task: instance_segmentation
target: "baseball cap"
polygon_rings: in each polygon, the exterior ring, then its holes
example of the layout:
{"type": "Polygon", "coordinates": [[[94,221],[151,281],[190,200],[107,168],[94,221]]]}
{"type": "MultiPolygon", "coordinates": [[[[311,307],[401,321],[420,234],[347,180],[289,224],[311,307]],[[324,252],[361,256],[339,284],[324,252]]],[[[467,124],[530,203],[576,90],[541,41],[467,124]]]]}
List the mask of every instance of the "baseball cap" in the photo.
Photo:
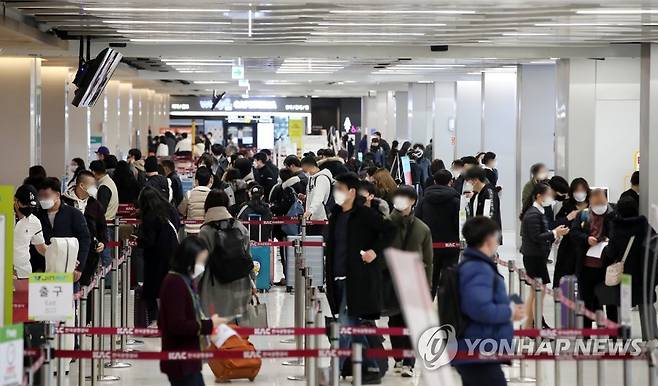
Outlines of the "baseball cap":
{"type": "Polygon", "coordinates": [[[253,196],[263,196],[264,194],[264,188],[261,186],[256,184],[250,188],[250,194],[253,196]]]}
{"type": "Polygon", "coordinates": [[[100,146],[96,152],[98,154],[105,155],[109,155],[110,153],[109,149],[105,146],[100,146]]]}
{"type": "Polygon", "coordinates": [[[21,204],[26,205],[30,207],[37,207],[37,192],[33,185],[25,184],[18,187],[16,191],[14,196],[21,204]]]}

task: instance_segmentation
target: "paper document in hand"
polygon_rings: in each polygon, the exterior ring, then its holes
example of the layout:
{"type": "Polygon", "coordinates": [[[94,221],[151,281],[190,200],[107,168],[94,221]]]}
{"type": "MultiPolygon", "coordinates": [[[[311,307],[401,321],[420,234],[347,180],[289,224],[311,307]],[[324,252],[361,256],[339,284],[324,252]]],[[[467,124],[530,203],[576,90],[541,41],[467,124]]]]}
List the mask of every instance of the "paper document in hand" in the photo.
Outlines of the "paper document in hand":
{"type": "MultiPolygon", "coordinates": [[[[407,322],[410,337],[417,356],[419,351],[418,344],[421,335],[428,329],[439,326],[438,312],[433,305],[423,263],[420,256],[417,252],[409,252],[388,248],[384,252],[404,317],[407,322]]],[[[450,366],[446,365],[432,371],[428,370],[424,364],[424,358],[420,358],[423,382],[427,386],[453,386],[454,382],[451,371],[450,366]]],[[[441,354],[444,363],[449,362],[448,354],[444,350],[441,354]]]]}
{"type": "Polygon", "coordinates": [[[600,242],[597,244],[589,248],[587,252],[586,256],[596,258],[601,258],[602,253],[604,249],[608,244],[608,243],[609,242],[605,241],[604,242],[600,242]]]}

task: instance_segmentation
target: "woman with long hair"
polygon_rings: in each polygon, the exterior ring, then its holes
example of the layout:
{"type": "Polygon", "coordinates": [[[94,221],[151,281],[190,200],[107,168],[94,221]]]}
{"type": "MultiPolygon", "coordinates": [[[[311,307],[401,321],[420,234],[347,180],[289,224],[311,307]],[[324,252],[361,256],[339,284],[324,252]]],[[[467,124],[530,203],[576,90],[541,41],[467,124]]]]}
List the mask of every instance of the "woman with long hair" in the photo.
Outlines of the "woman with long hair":
{"type": "MultiPolygon", "coordinates": [[[[200,343],[200,338],[211,334],[214,328],[227,321],[215,314],[208,319],[202,311],[196,288],[193,280],[204,271],[208,255],[207,245],[201,239],[195,236],[189,236],[177,247],[171,263],[171,269],[164,279],[160,292],[160,298],[168,300],[161,304],[158,326],[161,333],[162,349],[166,351],[199,351],[203,348],[200,343]]],[[[172,386],[204,386],[202,371],[202,360],[174,361],[168,361],[164,360],[160,362],[160,370],[168,376],[169,381],[172,386]]]]}
{"type": "Polygon", "coordinates": [[[389,207],[392,207],[393,197],[394,193],[397,189],[397,185],[390,172],[383,168],[381,168],[376,170],[372,176],[372,181],[379,193],[379,196],[383,199],[388,203],[389,203],[389,207]]]}
{"type": "Polygon", "coordinates": [[[67,186],[67,190],[73,188],[76,184],[76,180],[78,175],[81,171],[86,169],[86,166],[84,160],[76,157],[72,159],[70,164],[68,165],[67,172],[67,179],[68,181],[67,186]]]}
{"type": "Polygon", "coordinates": [[[127,162],[122,160],[118,162],[113,174],[112,179],[117,187],[119,203],[122,204],[136,204],[139,193],[139,188],[137,179],[130,166],[127,162]]]}
{"type": "Polygon", "coordinates": [[[161,284],[169,269],[169,264],[178,245],[178,230],[180,223],[178,214],[174,207],[169,203],[157,189],[147,185],[143,189],[138,198],[139,217],[142,223],[139,229],[138,244],[143,250],[144,262],[144,275],[143,296],[147,304],[147,311],[149,320],[153,321],[157,320],[158,308],[158,302],[161,284]]]}
{"type": "MultiPolygon", "coordinates": [[[[534,279],[541,279],[543,284],[548,284],[550,280],[547,267],[547,263],[552,243],[569,232],[569,228],[563,225],[551,230],[545,215],[545,208],[553,205],[554,201],[552,191],[549,185],[542,183],[537,183],[534,188],[530,200],[525,201],[520,217],[522,222],[521,227],[521,237],[522,241],[520,250],[523,256],[523,262],[527,275],[534,279]]],[[[543,305],[543,294],[541,299],[535,300],[535,291],[530,291],[530,296],[526,304],[526,313],[527,317],[526,328],[533,328],[534,320],[534,302],[538,301],[543,305]]]]}
{"type": "MultiPolygon", "coordinates": [[[[555,224],[570,226],[580,211],[586,209],[589,205],[589,197],[591,190],[587,181],[583,178],[574,178],[569,187],[567,199],[562,203],[562,206],[555,216],[555,224]]],[[[553,280],[553,288],[559,287],[561,278],[568,275],[574,275],[576,271],[576,265],[575,246],[573,245],[572,236],[568,233],[560,240],[556,256],[553,280]]]]}

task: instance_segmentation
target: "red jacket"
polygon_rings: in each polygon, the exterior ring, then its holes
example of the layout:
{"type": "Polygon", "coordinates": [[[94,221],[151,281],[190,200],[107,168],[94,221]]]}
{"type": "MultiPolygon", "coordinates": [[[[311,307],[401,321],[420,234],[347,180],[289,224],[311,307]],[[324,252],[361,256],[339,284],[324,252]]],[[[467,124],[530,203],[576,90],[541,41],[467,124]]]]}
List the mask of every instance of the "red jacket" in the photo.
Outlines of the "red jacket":
{"type": "MultiPolygon", "coordinates": [[[[162,351],[200,351],[200,336],[211,334],[213,327],[212,321],[208,319],[200,319],[199,310],[195,308],[194,301],[191,288],[188,284],[191,280],[179,274],[170,272],[165,276],[160,292],[160,310],[158,324],[162,337],[162,351]]],[[[202,367],[202,362],[198,360],[188,361],[161,361],[159,369],[171,379],[177,380],[201,371],[202,367]]]]}

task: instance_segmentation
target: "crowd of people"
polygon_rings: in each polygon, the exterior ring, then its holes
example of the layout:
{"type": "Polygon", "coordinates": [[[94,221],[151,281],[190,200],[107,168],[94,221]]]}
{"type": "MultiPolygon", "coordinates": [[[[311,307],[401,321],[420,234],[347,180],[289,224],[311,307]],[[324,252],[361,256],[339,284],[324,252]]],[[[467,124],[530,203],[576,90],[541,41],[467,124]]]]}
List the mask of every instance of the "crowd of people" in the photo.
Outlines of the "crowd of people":
{"type": "MultiPolygon", "coordinates": [[[[526,317],[527,327],[533,327],[534,291],[524,306],[511,307],[493,260],[502,241],[500,204],[495,152],[484,152],[452,161],[449,166],[432,156],[432,144],[388,142],[377,132],[370,138],[364,135],[356,145],[345,136],[338,149],[328,148],[301,156],[288,155],[278,168],[269,149],[245,149],[213,143],[210,135],[198,135],[193,189],[185,191],[171,154],[191,156],[192,140],[184,133],[178,139],[171,133],[153,139],[150,155],[144,159],[141,150],[131,148],[126,159],[120,161],[103,145],[88,168],[80,157],[71,160],[66,184],[47,176],[43,167],[34,165],[14,197],[17,219],[13,273],[20,278],[43,270],[46,246],[52,237],[75,237],[80,244],[74,278],[81,285],[87,284],[99,265],[111,264],[110,249],[105,246],[111,238],[106,223],[116,217],[119,204],[135,204],[141,224],[137,230],[138,250],[144,266],[140,279],[149,319],[163,329],[163,349],[199,349],[195,337],[228,320],[238,321],[255,292],[253,265],[249,250],[250,240],[283,239],[299,234],[298,226],[280,225],[246,228],[241,221],[256,217],[266,221],[275,216],[303,217],[309,220],[328,220],[327,225],[308,225],[307,234],[325,237],[325,283],[331,312],[342,326],[367,325],[386,315],[389,327],[404,327],[406,323],[382,252],[387,246],[420,254],[432,299],[439,295],[442,275],[454,266],[459,268],[462,312],[471,320],[464,333],[470,337],[511,339],[512,321],[526,317]],[[402,156],[410,160],[411,181],[403,175],[402,156]],[[461,262],[459,243],[466,243],[461,262]],[[196,220],[182,226],[181,219],[196,220]]],[[[654,317],[651,331],[642,330],[645,337],[658,337],[655,325],[655,291],[642,292],[642,265],[649,224],[638,212],[638,172],[631,179],[632,187],[612,206],[606,191],[591,188],[583,177],[569,183],[560,176],[549,177],[547,166],[538,163],[531,168],[531,180],[523,187],[520,249],[527,274],[557,287],[563,278],[575,277],[587,308],[598,309],[606,305],[608,318],[616,320],[620,288],[605,288],[605,267],[621,261],[628,244],[632,244],[623,270],[633,276],[633,303],[654,317]],[[606,241],[603,256],[591,256],[591,248],[606,241]],[[552,281],[547,267],[554,260],[555,270],[552,281]]],[[[505,383],[499,364],[455,363],[465,385],[480,385],[485,376],[496,385],[505,383]]],[[[184,366],[163,362],[162,369],[174,384],[199,384],[199,365],[184,366]]],[[[364,359],[363,384],[378,384],[385,370],[380,361],[364,359]]],[[[394,371],[404,377],[413,377],[414,359],[396,357],[394,371]]],[[[369,347],[374,343],[364,336],[341,336],[341,347],[348,347],[355,340],[369,347]]],[[[408,337],[391,337],[392,348],[412,348],[408,337]]],[[[287,250],[281,247],[281,263],[286,273],[287,250]]],[[[285,275],[277,284],[286,285],[285,275]]]]}

